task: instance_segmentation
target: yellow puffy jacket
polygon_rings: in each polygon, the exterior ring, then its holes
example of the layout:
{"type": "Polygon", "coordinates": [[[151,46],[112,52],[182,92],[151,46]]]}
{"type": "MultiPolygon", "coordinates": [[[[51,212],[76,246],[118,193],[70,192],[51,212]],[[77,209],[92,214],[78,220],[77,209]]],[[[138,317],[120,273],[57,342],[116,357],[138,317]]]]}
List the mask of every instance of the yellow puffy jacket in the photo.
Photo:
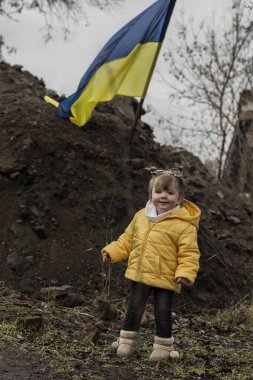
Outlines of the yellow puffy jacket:
{"type": "Polygon", "coordinates": [[[194,283],[199,267],[199,252],[197,240],[197,232],[201,213],[199,208],[190,201],[183,198],[182,207],[178,210],[161,217],[156,223],[146,215],[145,208],[136,213],[132,221],[117,241],[114,241],[102,249],[102,254],[107,252],[111,258],[111,262],[115,263],[128,258],[128,266],[125,275],[126,278],[152,286],[168,289],[179,293],[181,289],[181,285],[176,283],[176,279],[181,277],[187,279],[191,285],[194,283]]]}

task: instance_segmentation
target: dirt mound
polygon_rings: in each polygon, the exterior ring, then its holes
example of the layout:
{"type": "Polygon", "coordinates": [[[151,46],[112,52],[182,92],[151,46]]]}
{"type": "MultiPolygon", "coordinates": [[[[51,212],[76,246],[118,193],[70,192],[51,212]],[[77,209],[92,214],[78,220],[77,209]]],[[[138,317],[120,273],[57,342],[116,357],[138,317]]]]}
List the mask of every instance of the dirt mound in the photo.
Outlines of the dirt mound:
{"type": "MultiPolygon", "coordinates": [[[[1,229],[0,256],[1,279],[8,286],[31,295],[36,293],[42,286],[69,284],[80,290],[84,295],[93,296],[99,292],[104,283],[102,266],[99,254],[101,247],[119,235],[131,219],[135,211],[145,206],[147,199],[147,185],[150,175],[145,167],[155,166],[161,168],[183,165],[189,182],[189,198],[198,204],[202,211],[199,241],[201,252],[201,268],[196,285],[193,289],[186,289],[178,299],[179,303],[194,301],[195,306],[219,306],[252,290],[252,252],[253,248],[252,227],[252,206],[243,204],[239,197],[219,185],[199,159],[183,149],[160,145],[154,141],[152,131],[148,125],[139,123],[132,145],[128,143],[137,103],[132,99],[118,97],[112,102],[100,105],[87,125],[83,128],[74,127],[70,122],[55,118],[53,110],[43,102],[43,95],[53,93],[45,89],[44,83],[16,66],[12,67],[0,62],[0,132],[1,136],[0,157],[0,225],[1,229]]],[[[113,266],[111,289],[112,295],[125,295],[127,291],[123,274],[125,263],[113,266]]]]}

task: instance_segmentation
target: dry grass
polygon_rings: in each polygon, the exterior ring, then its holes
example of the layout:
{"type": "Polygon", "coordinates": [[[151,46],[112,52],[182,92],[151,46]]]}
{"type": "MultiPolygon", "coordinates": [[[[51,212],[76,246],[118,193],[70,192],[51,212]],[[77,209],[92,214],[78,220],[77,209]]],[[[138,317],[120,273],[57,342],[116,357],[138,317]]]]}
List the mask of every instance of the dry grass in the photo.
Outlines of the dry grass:
{"type": "Polygon", "coordinates": [[[228,331],[232,331],[236,328],[241,327],[248,329],[253,329],[253,304],[243,300],[228,308],[223,310],[220,310],[217,314],[212,320],[212,325],[217,328],[223,329],[228,331]]]}
{"type": "MultiPolygon", "coordinates": [[[[33,356],[34,360],[38,357],[42,362],[42,369],[47,379],[68,380],[110,380],[122,378],[126,380],[152,380],[156,378],[160,380],[172,379],[177,380],[252,380],[253,360],[252,356],[253,344],[249,332],[249,326],[252,326],[252,306],[242,302],[229,309],[221,311],[210,320],[206,315],[175,316],[177,328],[175,332],[176,348],[181,354],[179,361],[157,364],[150,363],[148,359],[152,349],[153,329],[147,328],[142,328],[139,340],[137,356],[131,359],[120,359],[110,353],[110,344],[117,335],[124,315],[123,308],[118,314],[120,319],[104,322],[93,315],[94,301],[88,305],[71,309],[56,306],[50,303],[25,304],[6,300],[0,309],[1,316],[5,313],[6,321],[0,324],[0,333],[1,349],[5,350],[10,346],[20,352],[28,353],[33,356]],[[14,318],[39,308],[46,324],[41,331],[33,332],[17,329],[14,318]],[[98,328],[99,338],[93,342],[87,335],[88,326],[98,328]]],[[[32,378],[30,373],[27,377],[32,378]]]]}

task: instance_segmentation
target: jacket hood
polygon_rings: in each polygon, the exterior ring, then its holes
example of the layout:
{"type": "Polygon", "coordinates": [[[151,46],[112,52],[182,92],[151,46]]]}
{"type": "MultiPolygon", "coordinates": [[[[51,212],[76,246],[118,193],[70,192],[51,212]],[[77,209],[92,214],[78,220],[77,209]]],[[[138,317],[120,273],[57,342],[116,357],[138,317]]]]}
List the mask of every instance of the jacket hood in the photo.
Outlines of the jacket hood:
{"type": "Polygon", "coordinates": [[[198,230],[200,218],[201,214],[201,211],[198,206],[191,202],[191,201],[184,199],[183,198],[182,205],[183,207],[178,211],[177,216],[179,218],[189,222],[190,223],[194,225],[198,230]]]}
{"type": "Polygon", "coordinates": [[[177,207],[174,209],[167,212],[166,213],[155,216],[154,211],[154,205],[149,201],[146,206],[145,211],[146,216],[152,221],[154,222],[158,222],[164,219],[174,218],[183,220],[193,224],[198,230],[201,212],[197,205],[196,205],[190,201],[185,199],[183,199],[181,205],[183,207],[177,207]]]}

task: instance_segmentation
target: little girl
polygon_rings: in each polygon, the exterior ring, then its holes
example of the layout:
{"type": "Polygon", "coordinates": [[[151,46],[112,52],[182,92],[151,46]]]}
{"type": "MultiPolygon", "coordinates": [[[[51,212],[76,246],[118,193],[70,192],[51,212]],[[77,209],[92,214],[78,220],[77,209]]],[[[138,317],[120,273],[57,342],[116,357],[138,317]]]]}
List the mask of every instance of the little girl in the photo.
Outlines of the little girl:
{"type": "Polygon", "coordinates": [[[112,350],[116,350],[119,357],[130,356],[135,352],[140,322],[149,296],[152,292],[154,296],[154,309],[156,328],[156,334],[154,338],[153,351],[150,357],[150,361],[163,361],[169,358],[175,358],[179,356],[178,352],[174,350],[173,344],[171,310],[174,293],[179,293],[182,285],[193,285],[199,268],[199,252],[197,240],[197,233],[200,217],[200,209],[194,204],[183,198],[184,193],[186,188],[182,171],[175,169],[160,170],[151,178],[149,186],[149,200],[145,208],[136,213],[132,221],[118,240],[111,243],[101,250],[103,261],[109,261],[115,263],[128,258],[128,267],[124,276],[131,281],[130,299],[123,328],[117,341],[112,344],[112,350]]]}

